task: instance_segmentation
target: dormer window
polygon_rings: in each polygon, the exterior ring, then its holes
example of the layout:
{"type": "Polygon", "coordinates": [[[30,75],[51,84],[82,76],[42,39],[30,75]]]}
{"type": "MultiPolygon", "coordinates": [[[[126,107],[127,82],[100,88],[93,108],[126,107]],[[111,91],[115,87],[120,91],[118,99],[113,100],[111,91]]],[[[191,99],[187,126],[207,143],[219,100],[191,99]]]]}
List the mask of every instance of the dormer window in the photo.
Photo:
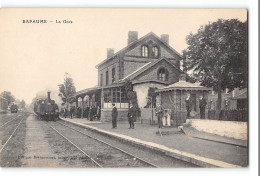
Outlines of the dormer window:
{"type": "Polygon", "coordinates": [[[143,57],[148,57],[148,47],[144,45],[141,47],[141,53],[143,57]]]}
{"type": "Polygon", "coordinates": [[[153,54],[153,55],[156,59],[159,55],[159,50],[157,46],[155,46],[152,48],[153,54]]]}
{"type": "Polygon", "coordinates": [[[158,79],[162,81],[168,81],[168,71],[164,68],[160,68],[158,72],[158,79]]]}

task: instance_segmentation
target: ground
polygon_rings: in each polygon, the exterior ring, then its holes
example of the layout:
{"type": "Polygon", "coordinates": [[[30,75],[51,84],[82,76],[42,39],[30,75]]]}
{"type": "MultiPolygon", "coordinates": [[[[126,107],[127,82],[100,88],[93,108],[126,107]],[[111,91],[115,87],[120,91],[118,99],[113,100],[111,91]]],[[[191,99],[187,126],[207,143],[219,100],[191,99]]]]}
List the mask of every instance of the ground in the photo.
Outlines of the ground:
{"type": "Polygon", "coordinates": [[[162,145],[170,148],[204,157],[229,163],[245,167],[248,165],[248,148],[243,146],[243,147],[235,145],[207,140],[198,139],[191,136],[183,133],[179,133],[167,135],[162,136],[158,134],[158,126],[152,126],[148,124],[141,124],[141,122],[137,122],[135,125],[135,129],[128,129],[129,125],[128,122],[121,122],[123,121],[118,122],[117,129],[111,129],[112,125],[111,123],[90,122],[85,119],[79,119],[68,119],[71,121],[77,122],[91,126],[99,128],[99,129],[114,133],[120,134],[156,144],[162,145]]]}
{"type": "MultiPolygon", "coordinates": [[[[143,124],[139,121],[135,123],[135,129],[128,129],[129,125],[127,121],[123,121],[118,122],[117,129],[112,129],[112,124],[107,122],[103,123],[95,121],[91,122],[85,119],[65,119],[61,118],[63,122],[65,120],[70,123],[76,123],[86,128],[95,129],[95,133],[99,131],[107,135],[107,140],[116,136],[120,139],[128,140],[128,142],[134,144],[141,143],[151,147],[148,148],[158,152],[157,149],[167,150],[170,153],[179,153],[178,159],[188,157],[193,157],[197,160],[206,160],[214,163],[219,162],[224,166],[227,164],[238,167],[244,167],[248,165],[248,152],[247,143],[228,138],[221,136],[213,136],[194,130],[185,131],[178,128],[166,128],[159,130],[156,125],[143,124]]],[[[33,114],[22,112],[15,114],[10,114],[1,115],[0,121],[1,123],[1,150],[1,167],[91,167],[84,155],[69,143],[50,127],[59,124],[55,122],[48,122],[44,121],[33,114]]],[[[205,165],[199,165],[203,167],[205,165]]]]}

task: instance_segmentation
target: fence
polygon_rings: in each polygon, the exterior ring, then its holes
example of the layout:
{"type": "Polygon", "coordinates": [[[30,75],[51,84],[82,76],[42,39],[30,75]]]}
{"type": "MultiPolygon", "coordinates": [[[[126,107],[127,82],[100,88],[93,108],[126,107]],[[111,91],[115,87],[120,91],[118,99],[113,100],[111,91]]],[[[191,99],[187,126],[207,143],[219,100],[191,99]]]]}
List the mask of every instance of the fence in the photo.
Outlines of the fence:
{"type": "Polygon", "coordinates": [[[248,110],[246,109],[239,109],[237,110],[221,110],[220,115],[220,117],[218,118],[215,117],[216,110],[212,110],[208,111],[208,119],[215,120],[232,121],[236,121],[247,122],[248,120],[248,110]]]}
{"type": "Polygon", "coordinates": [[[143,123],[156,124],[157,122],[157,116],[155,114],[156,111],[155,108],[142,108],[140,109],[141,111],[141,116],[140,120],[141,118],[141,123],[143,123]]]}
{"type": "MultiPolygon", "coordinates": [[[[153,125],[158,124],[158,121],[156,113],[156,109],[154,108],[141,108],[141,119],[140,117],[141,123],[144,123],[153,125]]],[[[163,109],[168,111],[167,112],[171,117],[171,124],[172,126],[176,126],[180,125],[186,121],[186,114],[188,114],[184,111],[180,111],[174,112],[173,113],[171,109],[163,109]]],[[[164,115],[166,115],[165,112],[164,110],[164,115]]]]}

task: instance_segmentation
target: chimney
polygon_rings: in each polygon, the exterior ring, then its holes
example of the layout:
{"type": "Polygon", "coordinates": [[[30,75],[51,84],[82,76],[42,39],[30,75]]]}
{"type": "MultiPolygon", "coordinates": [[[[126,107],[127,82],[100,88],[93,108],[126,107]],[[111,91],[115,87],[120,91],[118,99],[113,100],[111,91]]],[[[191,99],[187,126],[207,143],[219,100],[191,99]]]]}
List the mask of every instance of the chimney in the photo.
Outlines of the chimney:
{"type": "Polygon", "coordinates": [[[179,82],[182,81],[182,82],[186,82],[186,74],[180,74],[179,77],[179,82]]]}
{"type": "Polygon", "coordinates": [[[136,31],[129,31],[128,34],[128,45],[138,40],[138,32],[136,31]]]}
{"type": "Polygon", "coordinates": [[[50,91],[48,91],[47,94],[47,100],[50,100],[50,91]]]}
{"type": "Polygon", "coordinates": [[[113,56],[114,54],[114,49],[112,48],[108,48],[107,51],[107,58],[109,58],[113,56]]]}
{"type": "Polygon", "coordinates": [[[161,36],[161,40],[166,43],[169,44],[169,35],[167,34],[162,34],[161,36]]]}

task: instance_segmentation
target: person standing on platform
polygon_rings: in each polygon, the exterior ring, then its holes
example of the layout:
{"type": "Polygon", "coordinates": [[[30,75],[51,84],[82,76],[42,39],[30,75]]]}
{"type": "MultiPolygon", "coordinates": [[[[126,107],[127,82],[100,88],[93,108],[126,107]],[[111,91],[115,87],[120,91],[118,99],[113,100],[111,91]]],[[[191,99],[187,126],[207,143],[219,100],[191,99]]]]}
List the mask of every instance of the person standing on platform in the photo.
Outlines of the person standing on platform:
{"type": "Polygon", "coordinates": [[[199,104],[200,112],[200,117],[201,119],[205,119],[205,110],[207,102],[206,101],[203,97],[204,96],[200,96],[199,104]]]}
{"type": "Polygon", "coordinates": [[[64,116],[66,119],[68,112],[68,111],[66,107],[64,107],[64,116]]]}
{"type": "Polygon", "coordinates": [[[192,109],[192,100],[190,96],[190,94],[188,94],[186,100],[185,98],[186,105],[187,115],[187,119],[190,119],[190,113],[192,109]]]}
{"type": "Polygon", "coordinates": [[[112,111],[112,128],[115,129],[117,128],[117,120],[118,112],[116,107],[114,103],[111,105],[113,106],[112,111]]]}
{"type": "Polygon", "coordinates": [[[75,107],[73,106],[71,107],[70,108],[70,112],[71,120],[73,118],[74,110],[75,112],[75,107]]]}
{"type": "Polygon", "coordinates": [[[97,108],[97,120],[100,120],[101,113],[101,109],[99,105],[97,108]]]}
{"type": "Polygon", "coordinates": [[[164,112],[160,104],[156,109],[156,113],[158,120],[158,127],[161,128],[162,128],[162,118],[164,114],[164,112]]]}
{"type": "Polygon", "coordinates": [[[130,108],[128,112],[128,117],[129,125],[130,125],[129,129],[134,129],[134,122],[136,118],[136,114],[135,109],[132,104],[130,104],[130,108]]]}

